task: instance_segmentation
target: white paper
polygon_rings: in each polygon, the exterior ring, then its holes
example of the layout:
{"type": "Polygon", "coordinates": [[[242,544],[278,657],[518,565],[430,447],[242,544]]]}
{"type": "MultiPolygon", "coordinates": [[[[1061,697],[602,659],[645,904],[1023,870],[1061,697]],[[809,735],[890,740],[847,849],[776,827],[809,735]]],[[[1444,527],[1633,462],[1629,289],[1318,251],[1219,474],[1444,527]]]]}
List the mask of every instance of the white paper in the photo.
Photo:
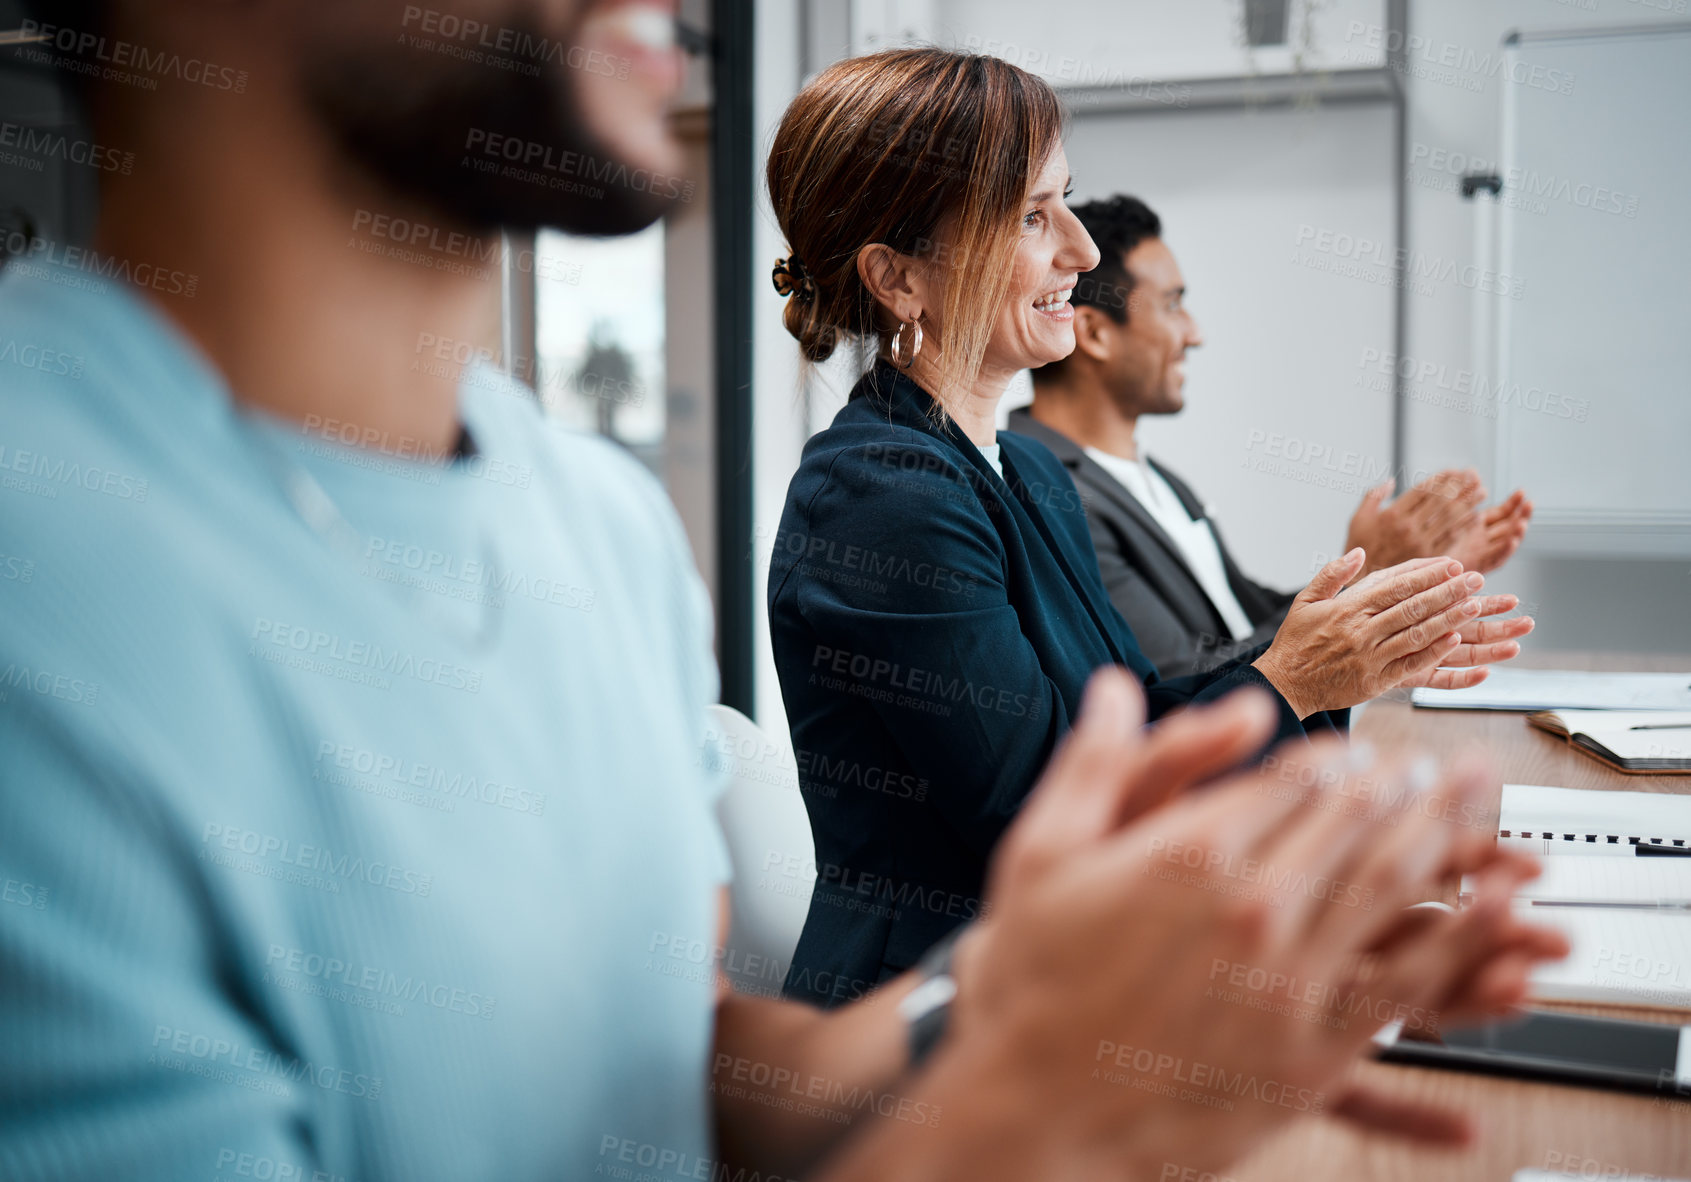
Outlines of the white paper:
{"type": "MultiPolygon", "coordinates": [[[[1572,949],[1565,960],[1537,965],[1530,977],[1529,996],[1539,1000],[1595,1002],[1664,1008],[1691,1008],[1691,912],[1639,911],[1586,908],[1548,908],[1517,901],[1516,912],[1526,922],[1559,930],[1568,939],[1572,949]]],[[[1612,863],[1581,859],[1588,864],[1601,865],[1612,863]]]]}
{"type": "Polygon", "coordinates": [[[1519,669],[1492,667],[1486,680],[1473,688],[1457,690],[1415,688],[1410,696],[1413,705],[1433,708],[1511,710],[1523,711],[1561,709],[1691,710],[1691,673],[1624,673],[1519,669]]]}
{"type": "Polygon", "coordinates": [[[1691,858],[1604,858],[1552,857],[1544,860],[1541,877],[1520,887],[1518,896],[1529,900],[1640,903],[1691,903],[1691,858]]]}

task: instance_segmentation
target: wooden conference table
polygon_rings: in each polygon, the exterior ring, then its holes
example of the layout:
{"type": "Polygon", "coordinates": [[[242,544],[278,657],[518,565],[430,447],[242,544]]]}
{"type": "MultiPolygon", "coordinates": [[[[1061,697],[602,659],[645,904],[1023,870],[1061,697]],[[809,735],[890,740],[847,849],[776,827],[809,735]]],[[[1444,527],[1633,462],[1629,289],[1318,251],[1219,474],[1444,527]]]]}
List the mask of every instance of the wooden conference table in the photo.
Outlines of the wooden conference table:
{"type": "MultiPolygon", "coordinates": [[[[1358,1069],[1363,1079],[1397,1097],[1438,1102],[1466,1111],[1479,1130],[1475,1144],[1455,1152],[1414,1148],[1389,1137],[1360,1134],[1331,1118],[1302,1117],[1226,1175],[1238,1182],[1351,1182],[1360,1178],[1411,1182],[1507,1182],[1515,1170],[1529,1167],[1576,1173],[1588,1179],[1616,1179],[1624,1174],[1691,1179],[1691,1097],[1674,1099],[1369,1062],[1358,1069]]],[[[1412,742],[1444,759],[1476,745],[1489,752],[1502,782],[1544,784],[1578,788],[1691,793],[1691,776],[1626,776],[1570,749],[1566,741],[1528,727],[1521,713],[1415,710],[1404,701],[1377,701],[1366,706],[1354,732],[1384,748],[1412,742]]],[[[1602,653],[1528,653],[1517,659],[1520,666],[1570,669],[1668,671],[1691,668],[1691,657],[1602,653]]],[[[1594,1006],[1557,1006],[1562,1009],[1678,1024],[1691,1023],[1687,1012],[1594,1006]]]]}

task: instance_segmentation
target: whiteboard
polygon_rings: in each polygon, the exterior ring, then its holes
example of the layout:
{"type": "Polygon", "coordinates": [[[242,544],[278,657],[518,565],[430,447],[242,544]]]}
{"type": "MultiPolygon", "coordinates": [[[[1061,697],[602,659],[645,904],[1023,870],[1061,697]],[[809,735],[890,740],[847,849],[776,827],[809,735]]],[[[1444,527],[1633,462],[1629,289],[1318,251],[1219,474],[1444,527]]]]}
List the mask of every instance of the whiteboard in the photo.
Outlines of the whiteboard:
{"type": "Polygon", "coordinates": [[[1685,211],[1691,188],[1691,25],[1518,39],[1505,49],[1498,263],[1494,274],[1477,280],[1495,297],[1498,348],[1496,488],[1525,487],[1536,503],[1534,534],[1562,552],[1616,552],[1665,557],[1691,551],[1691,219],[1685,211]]]}

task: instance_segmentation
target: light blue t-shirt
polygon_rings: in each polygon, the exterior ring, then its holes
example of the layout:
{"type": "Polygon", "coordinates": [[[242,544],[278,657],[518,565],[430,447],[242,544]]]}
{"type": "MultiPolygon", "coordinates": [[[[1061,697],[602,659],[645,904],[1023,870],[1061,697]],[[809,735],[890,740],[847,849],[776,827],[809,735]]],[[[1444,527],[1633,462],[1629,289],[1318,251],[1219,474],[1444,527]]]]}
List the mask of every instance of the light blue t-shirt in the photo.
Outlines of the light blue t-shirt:
{"type": "Polygon", "coordinates": [[[728,870],[699,743],[716,686],[707,599],[662,489],[614,446],[548,425],[527,393],[485,368],[469,371],[459,389],[473,456],[435,465],[342,445],[339,424],[260,421],[235,409],[221,379],[165,318],[118,282],[74,269],[13,265],[0,291],[0,1178],[343,1181],[711,1176],[708,1096],[717,890],[728,870]]]}

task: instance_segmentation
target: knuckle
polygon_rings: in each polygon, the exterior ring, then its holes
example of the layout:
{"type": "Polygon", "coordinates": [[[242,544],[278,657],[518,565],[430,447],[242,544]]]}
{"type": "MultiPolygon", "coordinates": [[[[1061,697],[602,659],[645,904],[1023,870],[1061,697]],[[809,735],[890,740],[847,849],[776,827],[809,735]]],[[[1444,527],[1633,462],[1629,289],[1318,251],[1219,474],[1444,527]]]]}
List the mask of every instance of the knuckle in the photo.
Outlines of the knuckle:
{"type": "Polygon", "coordinates": [[[1228,898],[1221,907],[1218,921],[1221,928],[1240,944],[1248,948],[1257,948],[1266,943],[1271,917],[1271,908],[1265,900],[1254,898],[1228,898]]]}
{"type": "Polygon", "coordinates": [[[1011,832],[1000,848],[997,870],[1007,881],[1026,881],[1036,877],[1045,861],[1044,842],[1035,835],[1028,833],[1025,826],[1011,832]]]}
{"type": "Polygon", "coordinates": [[[1412,879],[1410,858],[1393,858],[1385,860],[1385,864],[1379,867],[1372,877],[1373,881],[1368,884],[1377,898],[1394,899],[1408,892],[1417,885],[1412,879]]]}

